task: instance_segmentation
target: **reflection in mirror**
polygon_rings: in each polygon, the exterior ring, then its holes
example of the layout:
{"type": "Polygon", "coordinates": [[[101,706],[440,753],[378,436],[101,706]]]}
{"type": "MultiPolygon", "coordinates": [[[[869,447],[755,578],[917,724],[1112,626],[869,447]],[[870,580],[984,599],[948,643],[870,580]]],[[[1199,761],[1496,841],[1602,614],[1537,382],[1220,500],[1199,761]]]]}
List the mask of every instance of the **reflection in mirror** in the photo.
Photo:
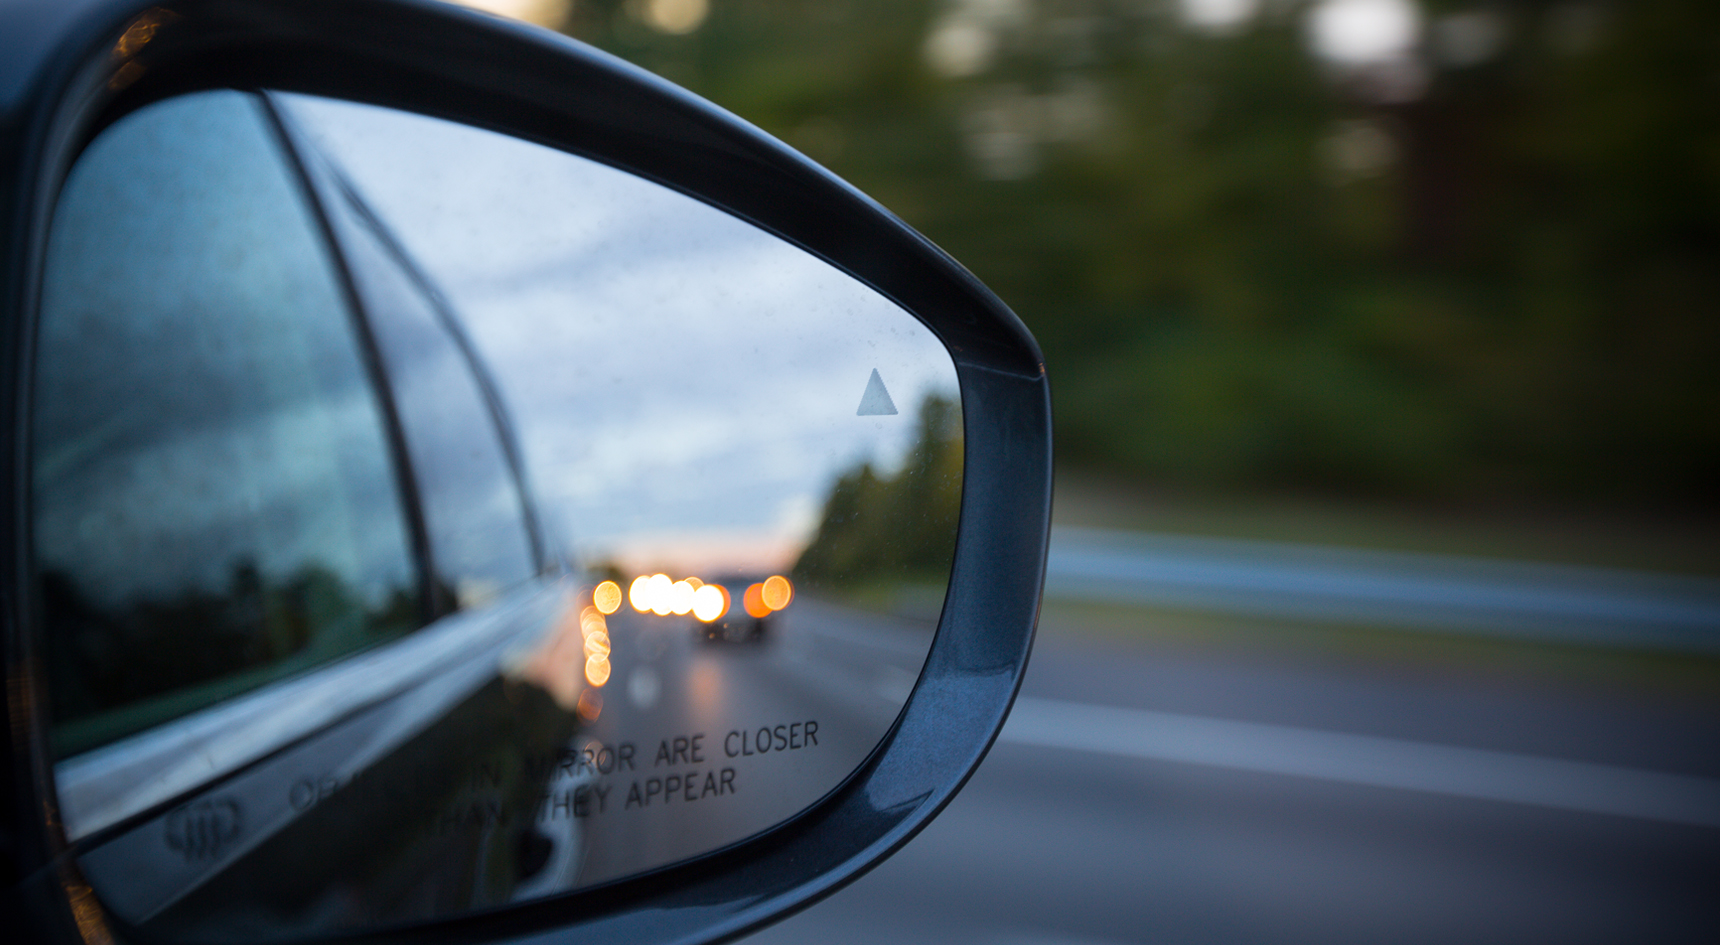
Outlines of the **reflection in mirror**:
{"type": "Polygon", "coordinates": [[[211,92],[156,103],[106,129],[79,159],[60,198],[51,234],[38,333],[32,433],[34,569],[50,679],[62,821],[94,890],[120,921],[188,940],[282,939],[421,921],[589,887],[716,850],[785,821],[839,786],[876,747],[904,705],[932,641],[953,554],[962,479],[962,416],[953,362],[928,328],[880,295],[800,249],[698,201],[604,165],[484,131],[383,109],[298,96],[211,92]]]}

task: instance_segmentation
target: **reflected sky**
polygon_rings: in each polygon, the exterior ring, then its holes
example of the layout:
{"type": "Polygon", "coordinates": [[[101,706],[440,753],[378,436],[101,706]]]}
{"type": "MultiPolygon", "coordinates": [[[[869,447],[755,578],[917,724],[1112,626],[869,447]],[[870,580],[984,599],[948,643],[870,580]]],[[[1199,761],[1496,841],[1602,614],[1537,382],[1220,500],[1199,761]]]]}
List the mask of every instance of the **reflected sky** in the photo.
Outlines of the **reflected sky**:
{"type": "Polygon", "coordinates": [[[213,93],[160,103],[112,126],[80,157],[59,200],[45,265],[33,408],[34,541],[40,565],[78,575],[84,592],[103,605],[225,587],[235,560],[249,560],[278,577],[315,563],[334,568],[375,603],[408,580],[404,527],[392,483],[380,415],[351,336],[332,258],[254,103],[235,93],[213,93]]]}
{"type": "Polygon", "coordinates": [[[916,405],[931,394],[955,395],[955,370],[943,347],[921,323],[875,292],[794,246],[696,200],[604,165],[484,131],[379,108],[285,95],[287,111],[347,176],[459,314],[496,379],[520,438],[534,492],[564,550],[590,563],[611,558],[639,567],[786,566],[806,541],[836,475],[864,459],[893,470],[912,440],[916,405]],[[897,415],[856,416],[874,369],[900,411],[897,415]]]}

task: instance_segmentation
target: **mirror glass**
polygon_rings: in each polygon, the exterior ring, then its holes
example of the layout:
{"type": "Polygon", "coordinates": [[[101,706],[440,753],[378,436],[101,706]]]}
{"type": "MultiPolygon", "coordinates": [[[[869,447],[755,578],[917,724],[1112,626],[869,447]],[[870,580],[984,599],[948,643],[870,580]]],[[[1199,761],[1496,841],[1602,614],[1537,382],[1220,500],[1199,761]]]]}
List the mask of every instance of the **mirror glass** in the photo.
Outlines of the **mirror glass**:
{"type": "Polygon", "coordinates": [[[727,846],[787,820],[838,787],[882,740],[917,679],[940,614],[954,548],[962,479],[962,417],[954,364],[924,324],[860,282],[787,242],[681,193],[584,158],[469,127],[363,105],[289,95],[218,91],[159,101],[101,131],[71,171],[52,222],[37,335],[31,430],[33,586],[49,678],[60,817],[94,891],[119,921],[185,941],[289,939],[443,918],[613,881],[727,846]]]}

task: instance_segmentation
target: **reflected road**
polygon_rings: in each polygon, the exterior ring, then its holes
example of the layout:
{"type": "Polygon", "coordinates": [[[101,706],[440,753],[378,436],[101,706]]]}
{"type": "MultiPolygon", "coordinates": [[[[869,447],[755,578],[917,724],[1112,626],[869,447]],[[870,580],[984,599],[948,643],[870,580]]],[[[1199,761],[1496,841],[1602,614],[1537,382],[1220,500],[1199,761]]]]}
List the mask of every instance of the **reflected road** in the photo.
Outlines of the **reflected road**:
{"type": "Polygon", "coordinates": [[[583,885],[623,876],[725,845],[781,822],[831,791],[866,758],[892,724],[913,685],[930,642],[933,625],[862,614],[803,596],[772,620],[763,643],[708,643],[691,617],[641,615],[626,608],[608,619],[613,675],[602,689],[602,712],[573,747],[593,750],[593,767],[575,766],[576,777],[556,779],[548,793],[539,829],[558,840],[577,830],[583,851],[575,856],[560,843],[551,867],[583,885]],[[583,801],[567,792],[584,789],[583,801]]]}

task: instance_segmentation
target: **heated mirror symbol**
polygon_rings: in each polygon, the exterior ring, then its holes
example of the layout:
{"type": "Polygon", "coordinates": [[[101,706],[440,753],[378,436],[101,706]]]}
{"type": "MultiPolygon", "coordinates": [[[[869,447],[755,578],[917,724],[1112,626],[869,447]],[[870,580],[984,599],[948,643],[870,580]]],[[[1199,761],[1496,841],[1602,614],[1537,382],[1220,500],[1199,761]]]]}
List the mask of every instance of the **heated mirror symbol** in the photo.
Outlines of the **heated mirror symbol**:
{"type": "Polygon", "coordinates": [[[857,416],[896,415],[898,412],[876,368],[873,368],[856,412],[857,416]]]}
{"type": "Polygon", "coordinates": [[[888,732],[918,677],[944,602],[962,493],[962,413],[953,361],[931,332],[892,302],[810,254],[703,203],[604,165],[490,133],[376,108],[303,97],[226,92],[158,102],[108,127],[73,168],[56,214],[42,308],[33,531],[54,682],[60,812],[84,873],[109,910],[155,937],[189,940],[294,939],[440,918],[624,878],[738,842],[793,817],[841,785],[888,732]],[[143,178],[185,182],[184,193],[131,186],[143,178]],[[350,275],[353,312],[340,307],[339,272],[350,275]]]}

